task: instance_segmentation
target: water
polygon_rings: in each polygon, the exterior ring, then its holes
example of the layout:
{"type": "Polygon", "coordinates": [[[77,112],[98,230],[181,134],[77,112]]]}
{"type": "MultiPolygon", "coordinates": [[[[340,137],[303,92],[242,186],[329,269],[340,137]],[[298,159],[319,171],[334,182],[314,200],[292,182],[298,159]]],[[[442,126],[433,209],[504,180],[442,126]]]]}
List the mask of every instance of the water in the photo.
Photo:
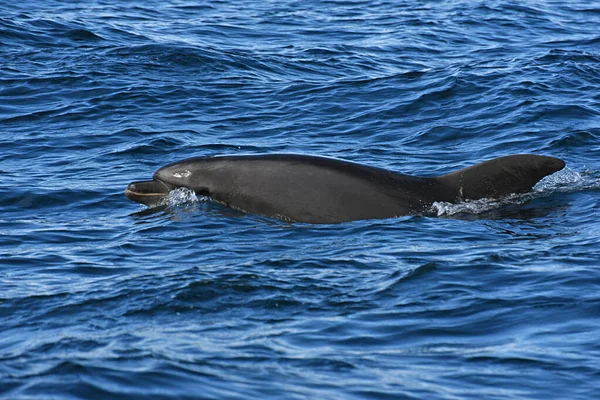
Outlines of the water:
{"type": "Polygon", "coordinates": [[[600,4],[586,1],[410,1],[221,1],[41,2],[0,2],[0,397],[8,399],[155,398],[483,399],[548,398],[591,399],[600,397],[600,171],[600,4]],[[122,193],[129,181],[147,179],[158,167],[193,155],[293,152],[337,157],[415,175],[439,175],[495,157],[524,152],[562,157],[568,167],[523,196],[458,205],[436,204],[435,215],[324,225],[295,224],[244,214],[180,192],[171,195],[167,207],[151,211],[127,200],[122,193]]]}

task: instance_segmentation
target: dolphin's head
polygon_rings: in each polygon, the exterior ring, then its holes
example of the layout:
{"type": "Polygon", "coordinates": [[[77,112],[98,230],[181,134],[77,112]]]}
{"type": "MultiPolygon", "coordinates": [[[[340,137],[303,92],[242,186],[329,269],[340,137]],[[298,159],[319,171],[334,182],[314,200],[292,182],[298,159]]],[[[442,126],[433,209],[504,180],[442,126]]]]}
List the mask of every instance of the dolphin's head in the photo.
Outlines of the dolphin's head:
{"type": "Polygon", "coordinates": [[[163,204],[169,192],[176,188],[159,180],[154,179],[147,181],[139,181],[130,183],[125,191],[125,195],[131,200],[148,206],[153,207],[163,204]]]}
{"type": "Polygon", "coordinates": [[[199,157],[173,163],[163,167],[156,171],[152,180],[146,181],[131,182],[125,191],[125,195],[132,200],[146,205],[152,207],[163,204],[170,191],[180,187],[185,187],[193,190],[198,194],[207,194],[208,189],[203,183],[203,173],[207,166],[206,162],[211,157],[199,157]]]}

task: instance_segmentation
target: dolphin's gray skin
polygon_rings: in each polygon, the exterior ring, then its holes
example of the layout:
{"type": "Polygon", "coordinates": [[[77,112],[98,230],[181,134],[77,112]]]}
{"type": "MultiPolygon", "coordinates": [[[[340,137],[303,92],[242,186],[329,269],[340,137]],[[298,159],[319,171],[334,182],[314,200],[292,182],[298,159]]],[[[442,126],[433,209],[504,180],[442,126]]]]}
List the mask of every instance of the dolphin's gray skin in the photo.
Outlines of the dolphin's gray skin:
{"type": "Polygon", "coordinates": [[[179,187],[184,187],[194,190],[196,194],[208,196],[217,202],[247,213],[260,214],[285,220],[312,223],[336,223],[353,220],[388,218],[426,212],[436,200],[452,203],[483,198],[497,198],[511,194],[527,192],[542,178],[562,169],[565,165],[564,161],[552,157],[533,155],[515,155],[498,158],[439,177],[413,177],[387,170],[336,159],[303,155],[270,154],[264,155],[197,157],[173,163],[159,169],[150,181],[132,182],[124,193],[132,200],[150,206],[160,205],[169,191],[179,187]]]}

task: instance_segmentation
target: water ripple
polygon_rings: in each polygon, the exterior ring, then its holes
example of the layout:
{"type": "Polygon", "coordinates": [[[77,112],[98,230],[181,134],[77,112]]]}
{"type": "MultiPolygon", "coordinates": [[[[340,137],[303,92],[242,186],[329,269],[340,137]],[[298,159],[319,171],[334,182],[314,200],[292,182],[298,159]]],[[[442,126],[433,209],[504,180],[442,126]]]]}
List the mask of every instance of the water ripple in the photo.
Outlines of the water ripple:
{"type": "Polygon", "coordinates": [[[0,398],[8,398],[380,398],[557,398],[584,399],[599,398],[598,345],[599,178],[598,8],[584,1],[535,3],[386,1],[262,2],[102,2],[68,3],[51,0],[0,4],[0,178],[0,398]],[[338,157],[412,175],[439,176],[494,157],[517,153],[547,154],[565,159],[568,168],[543,180],[531,193],[506,199],[435,205],[431,215],[317,226],[284,222],[234,211],[184,190],[173,192],[163,207],[148,209],[129,202],[122,193],[129,182],[146,178],[163,165],[190,156],[290,152],[338,157]]]}

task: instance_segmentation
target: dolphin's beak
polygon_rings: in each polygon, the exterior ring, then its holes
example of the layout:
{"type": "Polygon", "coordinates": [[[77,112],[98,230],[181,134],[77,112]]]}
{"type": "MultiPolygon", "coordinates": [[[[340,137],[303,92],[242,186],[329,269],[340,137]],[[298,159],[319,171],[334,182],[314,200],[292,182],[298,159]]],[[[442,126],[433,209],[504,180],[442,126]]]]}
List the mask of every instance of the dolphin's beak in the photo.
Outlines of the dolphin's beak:
{"type": "Polygon", "coordinates": [[[152,180],[150,181],[139,181],[130,183],[125,191],[125,195],[131,200],[144,204],[150,207],[154,207],[163,204],[169,192],[175,188],[157,180],[152,180]]]}

